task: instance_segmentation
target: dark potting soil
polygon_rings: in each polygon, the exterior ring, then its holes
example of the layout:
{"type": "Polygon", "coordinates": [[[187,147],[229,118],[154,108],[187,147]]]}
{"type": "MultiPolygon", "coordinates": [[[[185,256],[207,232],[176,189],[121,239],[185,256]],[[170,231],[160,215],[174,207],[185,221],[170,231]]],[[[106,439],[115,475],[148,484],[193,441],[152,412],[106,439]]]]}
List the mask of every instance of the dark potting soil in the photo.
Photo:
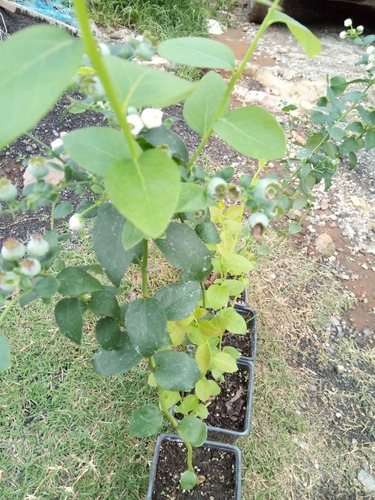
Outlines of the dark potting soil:
{"type": "Polygon", "coordinates": [[[253,344],[254,340],[253,335],[253,323],[251,320],[254,314],[250,312],[245,315],[242,314],[246,322],[248,330],[247,334],[243,335],[226,333],[223,338],[222,343],[223,347],[228,346],[234,347],[238,350],[241,355],[248,357],[252,357],[254,353],[255,346],[253,344]]]}
{"type": "Polygon", "coordinates": [[[179,484],[180,476],[187,468],[187,451],[185,445],[179,442],[163,442],[160,449],[160,453],[153,492],[152,500],[182,500],[189,499],[196,500],[200,499],[221,500],[233,500],[235,488],[235,471],[236,463],[234,454],[226,450],[211,449],[204,446],[193,449],[193,459],[196,474],[205,479],[191,491],[182,490],[179,484]]]}
{"type": "MultiPolygon", "coordinates": [[[[209,413],[208,417],[203,421],[209,426],[238,432],[242,432],[245,427],[245,422],[246,408],[248,396],[248,391],[249,375],[247,371],[240,368],[237,372],[225,374],[225,381],[221,386],[221,393],[217,396],[213,397],[208,408],[209,413]]],[[[176,418],[180,419],[184,418],[182,414],[176,413],[176,418]]]]}

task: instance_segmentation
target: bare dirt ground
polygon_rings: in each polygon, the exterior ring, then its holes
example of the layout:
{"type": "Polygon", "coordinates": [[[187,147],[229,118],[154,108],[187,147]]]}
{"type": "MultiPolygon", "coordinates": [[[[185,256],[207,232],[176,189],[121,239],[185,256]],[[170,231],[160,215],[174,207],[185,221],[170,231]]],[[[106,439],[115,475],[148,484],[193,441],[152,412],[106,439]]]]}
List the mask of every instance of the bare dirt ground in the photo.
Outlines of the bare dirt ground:
{"type": "MultiPolygon", "coordinates": [[[[338,499],[375,498],[375,417],[374,413],[375,375],[375,160],[374,153],[362,153],[357,170],[349,172],[347,165],[342,165],[329,193],[316,188],[316,203],[313,211],[306,216],[303,230],[292,242],[293,249],[304,261],[312,263],[323,271],[308,282],[308,290],[300,297],[290,298],[279,306],[291,308],[293,316],[307,314],[309,300],[320,294],[325,270],[335,275],[342,288],[338,288],[337,304],[342,308],[344,303],[351,306],[347,311],[333,308],[325,329],[303,329],[302,322],[288,323],[288,317],[273,327],[278,341],[291,343],[289,361],[301,383],[306,387],[306,400],[299,410],[314,426],[315,431],[296,444],[305,454],[305,463],[296,464],[296,470],[304,469],[309,480],[295,479],[288,498],[303,499],[338,499]],[[320,256],[316,243],[320,234],[328,234],[334,242],[334,251],[328,256],[320,256]]],[[[284,26],[276,25],[268,30],[235,92],[233,105],[258,104],[270,108],[284,125],[287,118],[280,110],[280,102],[295,103],[298,108],[297,116],[303,118],[325,90],[325,75],[341,75],[351,79],[364,69],[353,67],[361,52],[349,42],[341,40],[338,35],[343,29],[343,20],[351,16],[355,25],[364,24],[366,34],[375,33],[375,21],[369,22],[375,16],[366,10],[345,9],[336,6],[323,9],[321,18],[308,12],[303,20],[322,42],[322,54],[310,61],[284,26]]],[[[257,29],[256,25],[247,22],[244,9],[238,8],[229,16],[231,27],[216,38],[231,47],[238,58],[242,56],[257,29]]],[[[28,138],[21,138],[15,145],[0,153],[0,171],[22,185],[23,160],[30,154],[38,154],[38,145],[28,138]]],[[[83,122],[74,123],[69,115],[61,122],[59,116],[64,104],[64,100],[34,131],[38,138],[49,143],[62,132],[79,126],[98,124],[99,116],[87,116],[83,122]]],[[[213,137],[205,153],[217,165],[234,165],[240,172],[249,168],[249,160],[234,152],[213,137]]],[[[282,263],[279,254],[273,267],[265,268],[264,284],[280,278],[280,293],[299,281],[298,270],[288,262],[282,263]]],[[[9,230],[22,233],[39,228],[40,218],[33,216],[32,225],[29,220],[17,227],[9,227],[9,221],[0,221],[0,240],[9,235],[9,230]]],[[[128,31],[124,28],[99,33],[101,39],[118,42],[128,31]]],[[[179,131],[192,147],[198,137],[182,127],[179,131]]],[[[179,110],[168,110],[171,115],[179,110]]]]}

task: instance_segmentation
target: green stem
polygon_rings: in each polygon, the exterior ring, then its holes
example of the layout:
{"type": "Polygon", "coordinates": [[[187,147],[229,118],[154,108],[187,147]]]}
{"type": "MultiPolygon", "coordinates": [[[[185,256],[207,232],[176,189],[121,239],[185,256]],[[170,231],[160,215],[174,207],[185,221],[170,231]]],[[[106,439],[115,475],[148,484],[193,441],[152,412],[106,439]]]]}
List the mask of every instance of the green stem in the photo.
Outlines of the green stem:
{"type": "MultiPolygon", "coordinates": [[[[229,100],[234,87],[242,74],[246,65],[251,58],[261,37],[271,23],[269,21],[274,10],[276,10],[280,0],[276,0],[269,9],[267,15],[261,25],[253,41],[249,47],[237,70],[233,74],[227,88],[214,119],[213,123],[221,118],[227,107],[227,103],[229,100]]],[[[213,126],[211,126],[202,137],[201,141],[190,161],[187,167],[188,172],[194,164],[207,142],[213,131],[213,126]]]]}
{"type": "Polygon", "coordinates": [[[206,304],[206,292],[203,280],[200,284],[201,285],[202,295],[202,306],[205,310],[206,304]]]}
{"type": "Polygon", "coordinates": [[[85,0],[73,0],[74,7],[86,53],[90,59],[105,90],[112,107],[130,150],[133,158],[137,158],[139,155],[134,137],[132,136],[130,127],[126,119],[126,114],[122,109],[121,103],[118,97],[102,58],[94,37],[91,32],[87,7],[85,0]]]}
{"type": "Polygon", "coordinates": [[[142,291],[143,297],[149,297],[149,295],[147,277],[148,254],[148,241],[145,237],[143,240],[143,253],[141,265],[142,285],[142,291]]]}

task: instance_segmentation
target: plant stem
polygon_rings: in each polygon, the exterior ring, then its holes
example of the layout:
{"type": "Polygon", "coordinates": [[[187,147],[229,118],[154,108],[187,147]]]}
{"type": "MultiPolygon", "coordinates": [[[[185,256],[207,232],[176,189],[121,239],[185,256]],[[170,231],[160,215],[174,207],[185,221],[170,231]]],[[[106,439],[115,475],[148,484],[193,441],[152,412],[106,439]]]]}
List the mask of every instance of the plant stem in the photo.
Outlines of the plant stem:
{"type": "Polygon", "coordinates": [[[117,95],[94,38],[91,32],[87,7],[85,0],[73,0],[74,8],[86,52],[91,61],[104,88],[111,104],[130,150],[133,158],[137,158],[139,154],[137,149],[135,140],[131,133],[130,127],[126,119],[126,114],[123,110],[117,95]]]}
{"type": "Polygon", "coordinates": [[[141,264],[142,286],[142,291],[143,297],[149,297],[148,284],[147,279],[147,275],[148,253],[148,239],[144,237],[143,242],[143,254],[141,264]]]}
{"type": "MultiPolygon", "coordinates": [[[[269,21],[274,10],[276,10],[280,0],[276,0],[269,9],[267,15],[260,26],[258,31],[253,41],[249,47],[237,70],[233,73],[217,112],[213,121],[213,123],[221,118],[226,109],[226,108],[234,87],[242,74],[246,65],[251,58],[261,37],[271,23],[269,21]]],[[[201,141],[190,161],[187,167],[188,172],[194,164],[206,144],[214,129],[212,124],[207,131],[202,137],[201,141]]]]}

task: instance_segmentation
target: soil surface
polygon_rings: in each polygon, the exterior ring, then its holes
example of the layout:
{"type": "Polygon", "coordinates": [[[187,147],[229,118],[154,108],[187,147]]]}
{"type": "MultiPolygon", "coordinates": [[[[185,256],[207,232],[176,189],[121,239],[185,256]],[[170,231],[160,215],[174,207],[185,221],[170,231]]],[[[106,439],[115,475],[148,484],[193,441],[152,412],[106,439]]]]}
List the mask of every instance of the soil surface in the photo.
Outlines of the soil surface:
{"type": "MultiPolygon", "coordinates": [[[[311,387],[328,387],[331,392],[349,394],[358,388],[344,386],[348,383],[339,374],[348,369],[338,362],[338,349],[342,339],[352,339],[364,353],[375,347],[375,152],[360,153],[358,167],[352,172],[345,163],[334,179],[331,190],[326,192],[319,186],[315,191],[316,203],[311,213],[306,217],[303,231],[294,238],[294,245],[306,258],[319,262],[333,269],[345,288],[345,295],[353,307],[346,312],[331,317],[328,355],[331,361],[325,368],[318,364],[318,339],[302,339],[299,346],[306,354],[292,358],[291,363],[310,373],[315,382],[311,387]],[[320,235],[329,235],[335,247],[330,255],[320,256],[316,241],[320,235]],[[333,371],[329,366],[337,366],[333,371]]],[[[363,74],[363,68],[354,66],[360,55],[360,49],[347,40],[341,40],[338,35],[343,29],[343,20],[351,16],[355,26],[363,24],[367,35],[375,32],[375,17],[371,10],[319,4],[322,17],[317,17],[316,11],[303,13],[301,21],[308,25],[322,42],[322,54],[309,60],[284,25],[274,25],[265,34],[252,61],[234,92],[232,105],[259,104],[273,111],[281,123],[286,123],[287,117],[280,110],[280,102],[297,104],[297,116],[304,117],[325,90],[325,75],[342,75],[349,79],[363,74]]],[[[333,442],[339,441],[344,434],[354,444],[363,442],[374,446],[374,413],[365,400],[358,408],[353,408],[350,397],[343,397],[340,415],[350,415],[350,427],[344,429],[339,417],[333,418],[329,398],[311,389],[311,408],[320,408],[327,417],[327,429],[333,442]]],[[[57,106],[32,132],[38,139],[49,143],[63,132],[84,126],[103,124],[101,116],[96,114],[67,115],[60,121],[61,114],[68,102],[65,96],[57,106]]],[[[24,161],[29,155],[41,153],[38,143],[27,137],[22,137],[10,147],[0,153],[0,176],[6,175],[21,188],[23,184],[24,161]]],[[[246,21],[245,11],[239,7],[230,17],[232,27],[216,38],[231,47],[238,58],[242,57],[258,27],[246,21]]],[[[213,137],[206,148],[206,154],[217,166],[232,165],[241,173],[253,167],[248,160],[213,137]]],[[[371,498],[373,493],[357,476],[352,481],[355,492],[346,494],[332,478],[328,487],[323,481],[318,491],[311,497],[297,494],[294,498],[344,499],[371,498]]],[[[30,234],[37,234],[44,223],[39,216],[32,214],[29,220],[16,224],[0,218],[0,240],[13,234],[25,238],[30,234]]],[[[36,21],[0,10],[10,33],[36,21]]],[[[375,466],[365,453],[354,457],[353,471],[363,470],[375,481],[375,466]]],[[[98,31],[98,39],[118,43],[129,32],[124,28],[98,31]]],[[[179,122],[175,128],[191,148],[197,145],[198,137],[179,122]]],[[[181,116],[181,108],[166,109],[166,116],[181,116]]],[[[156,58],[155,65],[164,64],[156,58]]]]}
{"type": "Polygon", "coordinates": [[[152,500],[182,500],[189,499],[196,500],[200,499],[217,500],[235,500],[234,494],[236,481],[235,471],[236,467],[235,454],[230,452],[206,447],[196,448],[194,451],[194,460],[197,465],[196,470],[197,475],[205,479],[192,491],[181,490],[179,483],[180,476],[186,469],[186,448],[182,443],[170,442],[162,442],[156,476],[157,480],[154,486],[152,500]]]}

